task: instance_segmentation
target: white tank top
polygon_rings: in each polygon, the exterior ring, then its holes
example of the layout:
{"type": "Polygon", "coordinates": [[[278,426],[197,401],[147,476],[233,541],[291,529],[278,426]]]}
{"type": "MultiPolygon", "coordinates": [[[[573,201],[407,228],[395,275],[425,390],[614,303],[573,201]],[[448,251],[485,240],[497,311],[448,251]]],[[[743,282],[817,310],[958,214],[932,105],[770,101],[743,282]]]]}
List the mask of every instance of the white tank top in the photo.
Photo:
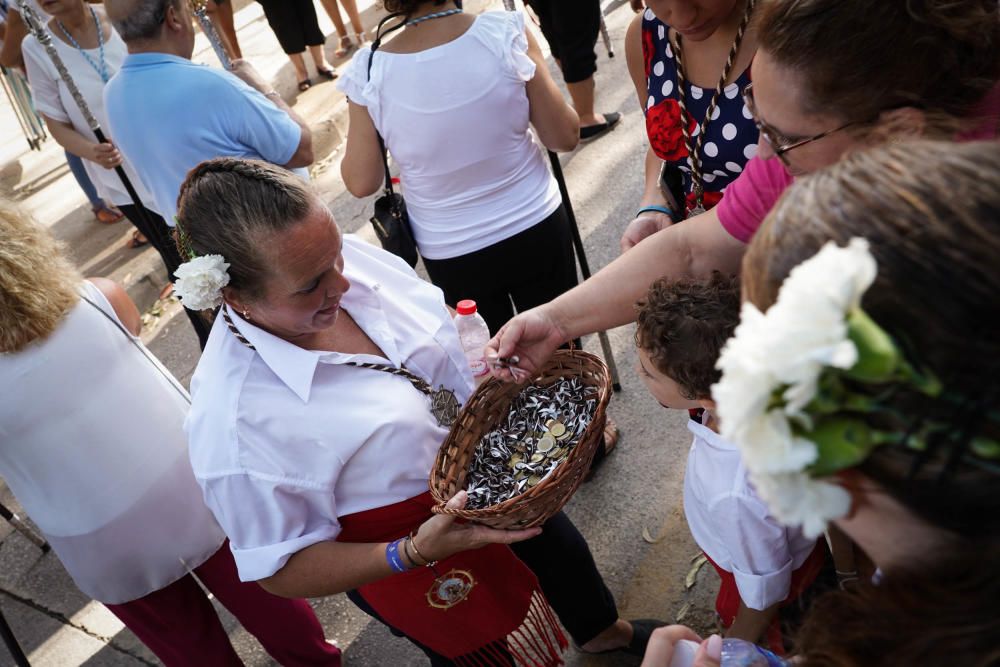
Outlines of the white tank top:
{"type": "Polygon", "coordinates": [[[466,32],[450,42],[417,53],[399,54],[376,50],[369,81],[367,71],[371,48],[360,48],[338,85],[353,102],[365,106],[398,166],[410,221],[420,252],[429,259],[447,259],[483,249],[538,224],[557,209],[561,200],[557,185],[530,128],[526,82],[535,77],[535,64],[527,55],[524,19],[521,12],[483,12],[466,32]]]}
{"type": "MultiPolygon", "coordinates": [[[[14,354],[0,354],[0,383],[5,398],[0,403],[0,473],[30,517],[36,522],[81,590],[98,601],[115,604],[134,600],[173,582],[216,552],[225,537],[204,503],[189,461],[183,424],[190,403],[186,392],[159,363],[147,358],[130,337],[92,304],[81,299],[50,336],[14,354]]],[[[117,321],[113,309],[97,288],[84,282],[80,292],[117,321]]]]}

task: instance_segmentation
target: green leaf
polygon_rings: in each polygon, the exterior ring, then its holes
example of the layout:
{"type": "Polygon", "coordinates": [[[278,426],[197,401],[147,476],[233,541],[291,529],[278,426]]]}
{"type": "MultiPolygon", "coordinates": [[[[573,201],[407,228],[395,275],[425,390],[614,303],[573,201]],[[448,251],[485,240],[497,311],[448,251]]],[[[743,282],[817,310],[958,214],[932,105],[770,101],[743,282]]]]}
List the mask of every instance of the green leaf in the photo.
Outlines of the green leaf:
{"type": "Polygon", "coordinates": [[[818,457],[808,470],[814,476],[828,476],[838,471],[856,465],[865,459],[875,444],[872,431],[866,423],[856,418],[838,416],[819,419],[811,432],[804,434],[805,438],[815,443],[818,449],[818,457]]]}
{"type": "Polygon", "coordinates": [[[1000,442],[983,437],[977,437],[972,440],[970,447],[974,454],[980,458],[993,459],[1000,459],[1000,442]]]}
{"type": "Polygon", "coordinates": [[[901,355],[892,338],[861,309],[857,308],[848,314],[847,321],[848,329],[847,336],[857,347],[858,359],[854,366],[845,372],[846,376],[859,381],[868,382],[884,382],[892,379],[901,361],[901,355]]]}

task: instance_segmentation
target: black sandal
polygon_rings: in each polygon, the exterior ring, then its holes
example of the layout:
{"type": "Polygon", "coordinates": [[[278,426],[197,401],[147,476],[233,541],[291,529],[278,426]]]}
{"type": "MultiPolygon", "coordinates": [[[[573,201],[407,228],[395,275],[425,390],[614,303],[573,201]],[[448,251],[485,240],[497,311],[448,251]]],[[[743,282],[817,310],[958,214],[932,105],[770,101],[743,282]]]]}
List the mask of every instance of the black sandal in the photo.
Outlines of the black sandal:
{"type": "Polygon", "coordinates": [[[634,656],[640,657],[644,657],[652,632],[660,627],[667,626],[666,622],[655,619],[635,619],[627,622],[632,626],[633,633],[632,638],[628,644],[620,647],[599,651],[580,651],[586,654],[599,655],[621,652],[634,656]]]}
{"type": "Polygon", "coordinates": [[[604,113],[605,122],[599,124],[581,127],[580,130],[580,138],[581,142],[589,141],[598,138],[612,129],[621,120],[621,114],[616,112],[604,113]]]}
{"type": "Polygon", "coordinates": [[[334,80],[338,76],[334,70],[330,69],[317,69],[318,74],[323,77],[329,80],[334,80]]]}
{"type": "Polygon", "coordinates": [[[300,92],[304,92],[310,88],[311,88],[312,84],[311,80],[307,78],[307,79],[298,82],[298,89],[300,92]]]}

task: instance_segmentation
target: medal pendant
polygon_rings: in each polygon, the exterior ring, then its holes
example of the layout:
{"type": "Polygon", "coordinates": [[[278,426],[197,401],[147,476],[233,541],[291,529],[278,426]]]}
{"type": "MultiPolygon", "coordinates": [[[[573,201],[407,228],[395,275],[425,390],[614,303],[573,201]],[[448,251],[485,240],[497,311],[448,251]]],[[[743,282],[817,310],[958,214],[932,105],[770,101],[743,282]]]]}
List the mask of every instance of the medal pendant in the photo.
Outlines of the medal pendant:
{"type": "Polygon", "coordinates": [[[688,219],[706,212],[706,210],[703,205],[699,203],[692,209],[688,213],[688,219]]]}
{"type": "Polygon", "coordinates": [[[429,606],[440,609],[449,609],[466,599],[476,583],[471,573],[465,570],[453,569],[442,576],[436,578],[426,595],[429,606]]]}
{"type": "Polygon", "coordinates": [[[444,388],[443,385],[430,394],[431,402],[431,412],[440,426],[448,428],[452,425],[457,418],[460,410],[460,405],[452,390],[444,388]]]}

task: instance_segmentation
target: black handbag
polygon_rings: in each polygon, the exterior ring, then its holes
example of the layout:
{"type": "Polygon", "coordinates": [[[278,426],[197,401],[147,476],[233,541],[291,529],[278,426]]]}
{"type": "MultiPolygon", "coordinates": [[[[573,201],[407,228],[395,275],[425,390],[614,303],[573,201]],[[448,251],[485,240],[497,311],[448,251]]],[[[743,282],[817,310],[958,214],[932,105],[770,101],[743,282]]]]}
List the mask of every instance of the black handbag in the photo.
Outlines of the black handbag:
{"type": "MultiPolygon", "coordinates": [[[[417,246],[410,225],[403,195],[394,191],[387,159],[387,153],[382,136],[376,131],[384,168],[384,193],[374,202],[374,212],[370,220],[383,249],[400,257],[412,267],[416,265],[418,258],[417,246]]],[[[381,31],[382,26],[391,16],[380,22],[375,40],[372,45],[368,66],[368,75],[369,79],[374,54],[381,42],[383,35],[381,31]]],[[[400,24],[389,30],[393,30],[404,24],[400,24]]]]}

